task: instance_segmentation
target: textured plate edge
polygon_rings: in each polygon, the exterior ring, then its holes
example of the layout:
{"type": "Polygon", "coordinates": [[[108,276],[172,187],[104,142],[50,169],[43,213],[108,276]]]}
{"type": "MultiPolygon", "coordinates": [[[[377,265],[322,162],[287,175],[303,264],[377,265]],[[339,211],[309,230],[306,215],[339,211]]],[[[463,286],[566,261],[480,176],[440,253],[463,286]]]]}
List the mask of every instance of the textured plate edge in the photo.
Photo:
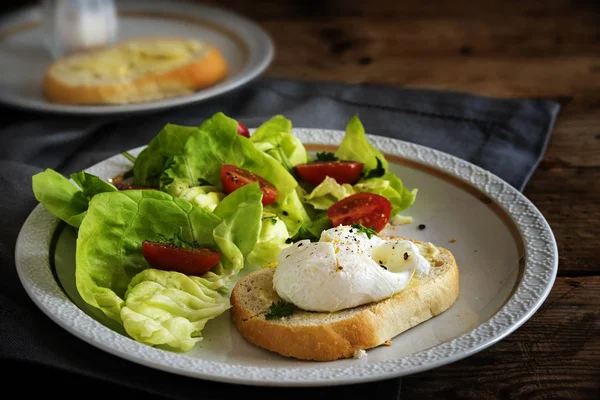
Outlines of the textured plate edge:
{"type": "MultiPolygon", "coordinates": [[[[474,329],[449,341],[414,354],[397,359],[354,367],[336,368],[330,367],[295,369],[252,367],[205,361],[182,355],[169,353],[143,345],[110,330],[89,317],[69,301],[67,307],[74,316],[81,319],[81,325],[65,323],[44,301],[44,296],[56,295],[61,301],[68,300],[53,279],[48,292],[39,292],[36,282],[31,282],[18,251],[24,247],[24,238],[36,217],[53,219],[39,204],[29,216],[18,235],[15,256],[19,276],[25,289],[39,307],[54,321],[81,339],[112,354],[141,364],[177,374],[209,380],[238,384],[272,386],[318,386],[363,383],[408,375],[428,370],[461,360],[485,349],[503,339],[524,324],[541,306],[549,294],[555,282],[558,266],[558,253],[555,238],[547,221],[529,199],[498,177],[468,162],[443,152],[397,139],[368,135],[371,143],[385,152],[441,170],[478,189],[497,202],[512,219],[522,235],[526,253],[524,272],[515,292],[503,307],[491,318],[474,329]],[[102,337],[109,337],[120,342],[127,342],[123,348],[107,346],[102,337]],[[79,330],[83,328],[96,330],[95,334],[86,335],[79,330]],[[540,268],[546,274],[541,281],[535,273],[540,268]],[[164,360],[158,362],[148,355],[155,355],[164,360]],[[223,372],[213,373],[218,365],[223,372]],[[521,217],[527,217],[529,222],[525,223],[521,217]]],[[[295,128],[294,133],[305,143],[339,145],[344,131],[295,128]]],[[[124,162],[122,155],[116,155],[85,169],[90,171],[107,162],[124,162]]],[[[145,146],[130,150],[134,154],[145,146]]]]}

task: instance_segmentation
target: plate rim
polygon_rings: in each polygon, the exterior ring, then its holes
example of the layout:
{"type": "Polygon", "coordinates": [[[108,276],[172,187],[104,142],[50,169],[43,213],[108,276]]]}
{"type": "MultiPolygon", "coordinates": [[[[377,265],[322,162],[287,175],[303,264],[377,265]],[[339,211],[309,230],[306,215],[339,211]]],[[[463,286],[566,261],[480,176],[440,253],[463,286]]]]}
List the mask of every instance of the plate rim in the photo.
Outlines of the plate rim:
{"type": "MultiPolygon", "coordinates": [[[[125,0],[118,5],[121,12],[131,12],[162,11],[169,14],[178,13],[191,10],[198,18],[206,19],[201,12],[207,10],[235,22],[233,29],[230,25],[226,30],[244,43],[248,54],[246,63],[239,72],[230,79],[200,90],[190,95],[176,97],[149,102],[115,105],[67,105],[28,99],[4,94],[0,90],[0,102],[8,106],[44,113],[59,115],[96,116],[102,115],[139,114],[189,105],[208,100],[233,91],[247,84],[260,76],[271,64],[275,56],[275,47],[273,39],[259,24],[244,16],[224,8],[178,0],[171,2],[158,1],[141,4],[125,0]],[[252,55],[260,56],[253,60],[252,55]]],[[[30,6],[18,10],[1,18],[0,23],[0,41],[4,31],[35,23],[40,23],[41,6],[30,6]]]]}
{"type": "MultiPolygon", "coordinates": [[[[49,254],[40,256],[46,260],[40,260],[52,277],[51,282],[32,280],[32,270],[22,260],[28,234],[39,234],[39,228],[33,225],[40,219],[47,224],[58,224],[59,220],[50,214],[39,204],[33,209],[20,230],[15,247],[15,261],[19,278],[26,291],[40,309],[56,323],[77,337],[109,353],[143,365],[176,374],[220,382],[250,385],[301,387],[364,383],[403,376],[425,371],[458,361],[485,349],[510,335],[536,313],[548,296],[554,284],[558,269],[558,249],[551,227],[538,209],[526,196],[497,176],[477,166],[450,154],[421,145],[392,138],[368,134],[369,141],[382,152],[442,171],[484,193],[499,205],[517,227],[524,245],[525,255],[523,270],[510,297],[494,315],[474,328],[454,338],[422,351],[396,359],[347,367],[329,367],[325,364],[316,368],[274,368],[238,365],[204,360],[150,347],[114,332],[86,314],[67,298],[49,269],[49,254]],[[57,299],[63,302],[60,312],[48,304],[57,299]],[[74,320],[68,321],[61,318],[65,312],[74,320]],[[113,340],[112,345],[105,343],[106,338],[113,340]]],[[[293,132],[306,145],[339,145],[345,131],[326,129],[294,128],[293,132]]],[[[127,162],[122,155],[116,154],[85,169],[89,171],[111,160],[127,162]]],[[[50,225],[48,237],[56,229],[50,225]]],[[[138,151],[146,146],[140,146],[129,151],[138,151]]]]}

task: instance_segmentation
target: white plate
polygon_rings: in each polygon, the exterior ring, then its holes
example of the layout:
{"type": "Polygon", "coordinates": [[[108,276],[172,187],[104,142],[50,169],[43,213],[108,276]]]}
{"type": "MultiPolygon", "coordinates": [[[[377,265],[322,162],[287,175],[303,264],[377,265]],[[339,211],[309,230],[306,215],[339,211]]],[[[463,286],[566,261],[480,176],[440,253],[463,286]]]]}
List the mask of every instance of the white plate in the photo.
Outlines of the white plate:
{"type": "Polygon", "coordinates": [[[258,25],[236,14],[216,8],[187,2],[145,1],[121,0],[116,2],[119,12],[119,39],[144,36],[180,36],[203,39],[211,42],[221,50],[230,68],[230,76],[214,86],[200,90],[191,95],[144,103],[120,105],[76,106],[52,103],[45,99],[42,92],[42,83],[45,70],[52,60],[44,44],[44,31],[41,25],[41,11],[39,7],[27,8],[0,21],[0,59],[2,63],[2,73],[0,77],[0,101],[15,106],[52,113],[87,114],[127,113],[163,109],[208,99],[235,89],[255,78],[265,70],[272,61],[274,50],[272,40],[258,25]]]}
{"type": "MultiPolygon", "coordinates": [[[[393,139],[368,135],[371,142],[385,153],[391,168],[409,188],[419,188],[416,203],[405,213],[415,218],[412,224],[395,227],[395,233],[434,243],[452,250],[460,269],[460,292],[457,302],[449,310],[394,338],[392,346],[370,349],[366,358],[321,362],[308,362],[285,358],[249,344],[238,334],[227,312],[207,323],[202,340],[189,353],[177,354],[140,344],[99,321],[105,321],[99,313],[82,303],[73,287],[75,235],[69,228],[54,235],[59,222],[39,204],[24,223],[16,244],[16,262],[19,276],[26,290],[40,309],[62,327],[81,339],[108,352],[137,363],[178,374],[211,380],[254,385],[289,386],[309,386],[350,384],[385,379],[423,371],[456,361],[480,351],[507,336],[534,314],[551,290],[557,272],[558,256],[554,236],[543,216],[527,198],[499,178],[465,161],[432,149],[393,139]],[[61,289],[52,270],[58,270],[58,276],[72,300],[61,289]],[[419,224],[427,226],[420,231],[419,224]]],[[[313,151],[328,149],[341,141],[344,131],[295,129],[294,133],[313,151]]],[[[117,176],[132,167],[120,154],[87,169],[91,173],[107,178],[117,176]]],[[[131,151],[136,155],[140,148],[131,151]]]]}

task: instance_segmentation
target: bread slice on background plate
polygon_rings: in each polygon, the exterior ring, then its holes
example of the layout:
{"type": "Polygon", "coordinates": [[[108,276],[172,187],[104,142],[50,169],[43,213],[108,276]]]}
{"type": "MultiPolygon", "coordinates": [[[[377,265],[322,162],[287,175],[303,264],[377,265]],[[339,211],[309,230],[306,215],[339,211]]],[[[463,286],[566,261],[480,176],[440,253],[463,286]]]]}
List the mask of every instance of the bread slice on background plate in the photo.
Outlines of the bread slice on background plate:
{"type": "MultiPolygon", "coordinates": [[[[297,309],[290,316],[279,319],[265,319],[270,310],[270,305],[281,300],[273,286],[273,276],[276,268],[265,268],[248,274],[239,280],[232,291],[231,300],[231,316],[235,326],[243,338],[255,345],[285,356],[305,360],[327,361],[356,357],[360,351],[373,348],[384,344],[401,333],[449,309],[456,301],[459,290],[459,271],[454,257],[449,250],[435,246],[436,251],[433,256],[427,258],[431,266],[431,273],[420,278],[415,275],[408,286],[391,297],[378,302],[371,303],[335,312],[314,312],[297,309]]],[[[425,244],[416,240],[411,240],[417,244],[425,244]]]]}
{"type": "Polygon", "coordinates": [[[153,101],[191,94],[197,90],[213,85],[225,78],[228,73],[228,66],[221,52],[209,43],[199,40],[175,37],[148,37],[124,41],[107,48],[96,49],[74,54],[55,60],[48,68],[44,77],[43,92],[50,102],[73,105],[93,105],[139,103],[153,101]]]}

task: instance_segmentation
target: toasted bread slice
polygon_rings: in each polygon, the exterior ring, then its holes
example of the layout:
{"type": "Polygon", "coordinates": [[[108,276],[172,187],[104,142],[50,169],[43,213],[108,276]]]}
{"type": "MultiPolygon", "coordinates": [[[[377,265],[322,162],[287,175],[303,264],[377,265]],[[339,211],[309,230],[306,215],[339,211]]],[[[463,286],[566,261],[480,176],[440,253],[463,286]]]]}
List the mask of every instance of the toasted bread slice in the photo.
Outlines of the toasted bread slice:
{"type": "Polygon", "coordinates": [[[210,86],[224,79],[228,72],[228,66],[221,52],[213,46],[202,41],[180,38],[156,38],[133,39],[119,43],[111,47],[79,53],[58,59],[49,66],[46,72],[43,89],[45,96],[52,102],[74,105],[118,104],[146,102],[190,94],[199,89],[210,86]]]}
{"type": "MultiPolygon", "coordinates": [[[[387,342],[399,334],[445,311],[455,303],[459,289],[459,271],[454,256],[446,249],[429,245],[434,248],[435,252],[425,255],[432,267],[430,274],[420,278],[415,276],[406,288],[387,299],[331,313],[311,312],[297,309],[292,315],[284,318],[267,320],[264,316],[270,312],[270,305],[281,300],[272,286],[275,268],[266,268],[250,273],[239,280],[232,291],[231,300],[231,314],[233,322],[240,333],[247,341],[265,349],[290,357],[306,360],[329,361],[338,359],[355,357],[359,351],[374,348],[387,342]]],[[[424,243],[413,240],[417,244],[424,243]]]]}

